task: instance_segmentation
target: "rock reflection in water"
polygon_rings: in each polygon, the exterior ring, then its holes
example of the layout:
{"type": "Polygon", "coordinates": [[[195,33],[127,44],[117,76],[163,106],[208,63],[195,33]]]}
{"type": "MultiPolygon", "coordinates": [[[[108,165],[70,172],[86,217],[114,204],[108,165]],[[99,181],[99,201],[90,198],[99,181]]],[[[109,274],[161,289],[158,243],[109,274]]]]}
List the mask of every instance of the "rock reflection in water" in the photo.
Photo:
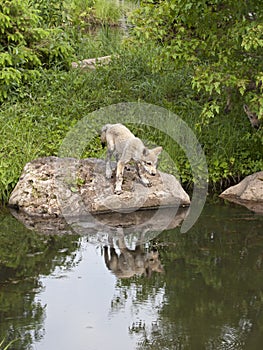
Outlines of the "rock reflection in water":
{"type": "Polygon", "coordinates": [[[88,237],[89,242],[96,244],[104,244],[108,245],[115,241],[116,233],[116,229],[122,227],[124,236],[136,236],[142,243],[142,240],[147,241],[152,239],[164,230],[174,228],[180,225],[188,213],[188,208],[179,208],[169,207],[155,210],[141,210],[128,213],[122,213],[116,212],[105,214],[81,216],[77,216],[62,218],[47,218],[39,216],[30,216],[20,211],[11,210],[12,215],[25,225],[27,228],[42,234],[53,234],[57,235],[74,234],[84,235],[88,237]]]}

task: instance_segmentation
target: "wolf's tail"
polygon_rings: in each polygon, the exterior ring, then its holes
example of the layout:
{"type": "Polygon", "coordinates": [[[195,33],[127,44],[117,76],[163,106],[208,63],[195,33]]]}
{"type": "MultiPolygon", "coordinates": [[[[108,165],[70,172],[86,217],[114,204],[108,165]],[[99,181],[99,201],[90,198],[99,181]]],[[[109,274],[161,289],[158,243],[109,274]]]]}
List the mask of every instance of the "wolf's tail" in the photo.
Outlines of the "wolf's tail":
{"type": "Polygon", "coordinates": [[[101,143],[104,148],[105,146],[107,141],[106,140],[106,132],[107,130],[111,124],[107,124],[103,126],[101,130],[101,134],[100,139],[101,137],[101,143]]]}

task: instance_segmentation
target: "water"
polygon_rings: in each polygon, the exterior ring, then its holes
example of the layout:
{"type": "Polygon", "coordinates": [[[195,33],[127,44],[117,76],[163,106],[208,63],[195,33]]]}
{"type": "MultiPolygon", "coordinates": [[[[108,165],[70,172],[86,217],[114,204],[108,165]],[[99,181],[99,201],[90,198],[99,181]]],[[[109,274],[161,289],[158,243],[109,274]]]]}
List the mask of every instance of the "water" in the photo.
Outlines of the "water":
{"type": "MultiPolygon", "coordinates": [[[[66,350],[125,349],[158,349],[257,350],[263,346],[263,217],[238,206],[217,204],[208,204],[194,227],[185,234],[181,234],[179,228],[168,230],[157,235],[149,235],[141,250],[134,252],[135,246],[130,246],[120,258],[120,249],[114,244],[115,250],[105,247],[104,241],[87,235],[69,234],[40,234],[28,229],[8,213],[0,214],[0,341],[5,338],[5,344],[15,339],[10,349],[66,350]],[[125,275],[132,276],[128,278],[117,278],[125,275]],[[139,275],[133,275],[135,268],[139,275]]],[[[124,242],[118,230],[118,238],[121,248],[124,242]]],[[[125,241],[127,245],[135,243],[125,241]]]]}

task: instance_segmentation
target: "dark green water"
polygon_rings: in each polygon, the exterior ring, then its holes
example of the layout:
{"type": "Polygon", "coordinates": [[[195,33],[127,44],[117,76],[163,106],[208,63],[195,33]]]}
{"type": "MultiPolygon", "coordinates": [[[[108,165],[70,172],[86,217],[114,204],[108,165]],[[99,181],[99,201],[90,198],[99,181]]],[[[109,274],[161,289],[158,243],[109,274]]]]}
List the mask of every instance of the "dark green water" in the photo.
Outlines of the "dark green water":
{"type": "MultiPolygon", "coordinates": [[[[163,232],[144,245],[144,251],[132,253],[127,251],[139,264],[154,247],[155,261],[149,260],[152,265],[140,270],[144,274],[125,278],[116,278],[121,274],[120,269],[114,269],[114,258],[111,267],[115,274],[106,267],[105,256],[115,257],[113,249],[108,256],[109,251],[93,239],[92,244],[88,235],[47,235],[39,234],[27,229],[7,212],[0,215],[0,341],[5,338],[5,344],[16,338],[10,349],[77,350],[110,349],[168,349],[209,349],[262,350],[263,338],[263,216],[257,215],[244,208],[236,206],[214,204],[207,205],[197,223],[189,232],[182,234],[178,228],[163,232]],[[160,258],[156,258],[156,249],[160,258]]],[[[127,261],[119,259],[119,264],[128,265],[127,261]]]]}

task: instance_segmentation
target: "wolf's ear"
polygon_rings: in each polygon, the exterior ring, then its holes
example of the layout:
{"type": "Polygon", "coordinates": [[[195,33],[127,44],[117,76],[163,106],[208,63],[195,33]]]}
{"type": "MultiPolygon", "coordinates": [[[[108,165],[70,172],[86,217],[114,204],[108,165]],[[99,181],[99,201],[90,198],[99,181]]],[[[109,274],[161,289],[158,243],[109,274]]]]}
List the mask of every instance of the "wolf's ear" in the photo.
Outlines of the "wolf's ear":
{"type": "Polygon", "coordinates": [[[152,150],[153,153],[157,156],[162,152],[163,148],[160,146],[157,147],[153,149],[152,150]]]}
{"type": "Polygon", "coordinates": [[[243,108],[245,112],[245,113],[249,113],[250,112],[248,106],[245,104],[244,103],[243,108]]]}
{"type": "Polygon", "coordinates": [[[146,148],[144,148],[143,151],[143,156],[148,156],[149,152],[150,151],[146,148]]]}

